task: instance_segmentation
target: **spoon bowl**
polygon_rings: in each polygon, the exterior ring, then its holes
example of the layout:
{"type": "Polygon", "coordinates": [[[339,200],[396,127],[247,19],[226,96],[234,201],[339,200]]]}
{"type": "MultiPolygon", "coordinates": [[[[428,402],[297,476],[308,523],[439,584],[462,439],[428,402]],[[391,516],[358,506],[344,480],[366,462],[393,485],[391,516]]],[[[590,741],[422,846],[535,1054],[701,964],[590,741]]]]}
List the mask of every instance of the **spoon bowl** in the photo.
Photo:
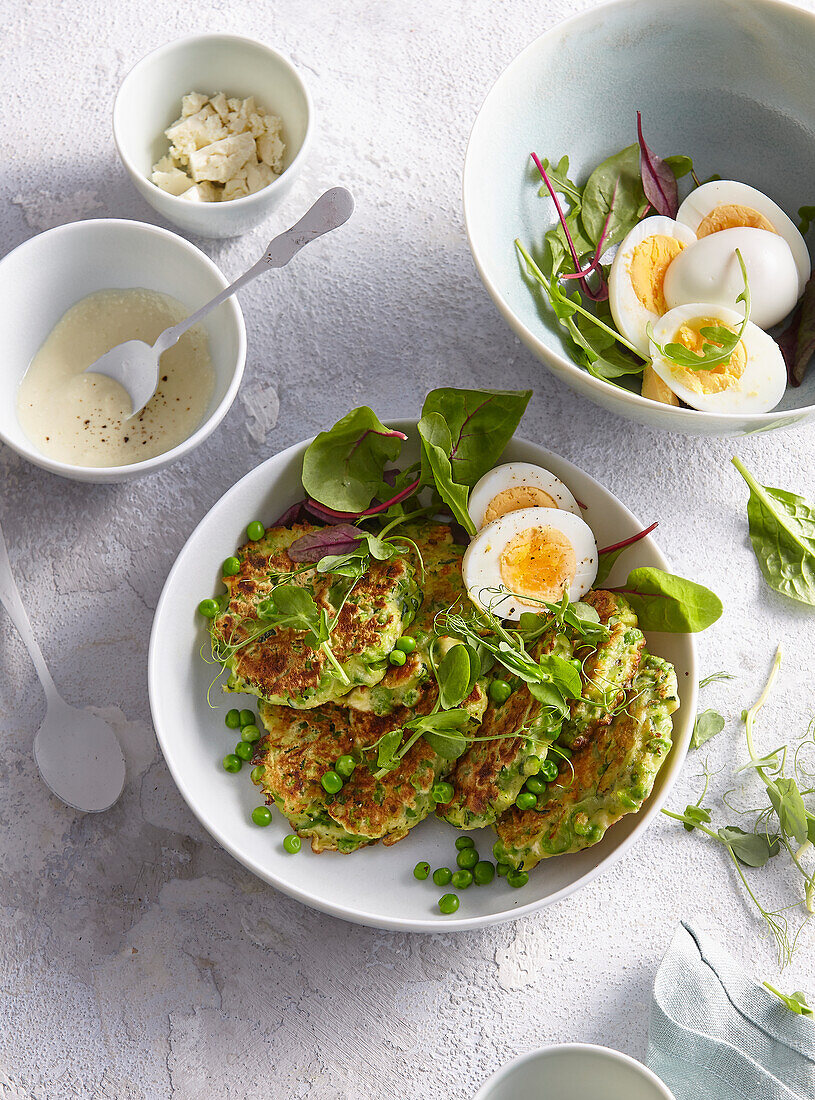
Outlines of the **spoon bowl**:
{"type": "Polygon", "coordinates": [[[100,812],[110,808],[119,799],[124,786],[126,771],[124,757],[115,732],[107,722],[87,710],[73,707],[58,698],[49,703],[46,716],[34,739],[34,757],[43,779],[54,795],[73,808],[85,812],[100,812]]]}

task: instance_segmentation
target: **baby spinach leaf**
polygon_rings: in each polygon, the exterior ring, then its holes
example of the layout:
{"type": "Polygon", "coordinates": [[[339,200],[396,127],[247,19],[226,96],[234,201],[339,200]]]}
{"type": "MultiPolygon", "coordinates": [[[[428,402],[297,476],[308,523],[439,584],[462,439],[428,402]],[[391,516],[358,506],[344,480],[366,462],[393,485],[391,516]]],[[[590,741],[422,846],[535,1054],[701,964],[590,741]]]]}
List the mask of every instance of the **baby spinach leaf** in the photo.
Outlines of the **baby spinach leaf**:
{"type": "Polygon", "coordinates": [[[422,412],[423,418],[432,413],[440,414],[446,422],[451,436],[451,449],[450,456],[455,482],[472,487],[489,470],[496,465],[504,449],[511,439],[524,413],[532,394],[531,390],[515,391],[442,388],[431,391],[426,397],[422,412]]]}
{"type": "Polygon", "coordinates": [[[319,433],[306,451],[303,464],[302,482],[307,493],[318,502],[338,511],[357,512],[368,507],[375,494],[383,484],[383,474],[386,463],[397,458],[405,436],[384,426],[369,407],[363,406],[349,412],[328,431],[319,433]]]}
{"type": "Polygon", "coordinates": [[[469,486],[457,483],[453,477],[451,461],[453,442],[448,424],[441,412],[429,412],[420,419],[418,426],[422,449],[423,481],[427,484],[434,484],[440,496],[450,509],[455,519],[464,527],[468,534],[475,535],[476,529],[467,507],[469,492],[469,486]]]}
{"type": "Polygon", "coordinates": [[[750,539],[762,574],[771,588],[798,601],[815,606],[815,506],[796,494],[758,484],[739,459],[735,456],[731,461],[751,489],[747,510],[750,539]]]}
{"type": "Polygon", "coordinates": [[[691,741],[691,749],[697,749],[719,734],[724,727],[725,723],[723,716],[713,710],[709,709],[698,714],[695,720],[691,741]]]}
{"type": "Polygon", "coordinates": [[[780,1000],[785,1005],[788,1010],[797,1015],[808,1017],[814,1017],[813,1008],[808,1005],[805,994],[800,991],[796,991],[789,995],[784,994],[765,981],[763,985],[780,1000]]]}
{"type": "Polygon", "coordinates": [[[641,629],[646,630],[681,633],[702,631],[716,621],[722,613],[722,603],[713,592],[699,584],[652,567],[640,567],[630,573],[624,586],[610,590],[624,594],[637,615],[641,629]]]}
{"type": "Polygon", "coordinates": [[[693,161],[691,157],[686,155],[673,155],[664,158],[662,163],[669,166],[677,180],[693,172],[693,161]]]}
{"type": "Polygon", "coordinates": [[[640,167],[642,186],[646,198],[657,214],[674,219],[678,208],[678,193],[677,180],[672,167],[668,165],[649,148],[643,134],[641,113],[637,111],[637,128],[640,151],[640,167]]]}
{"type": "Polygon", "coordinates": [[[595,247],[606,228],[605,244],[607,248],[619,242],[641,218],[647,205],[640,174],[640,147],[636,143],[612,155],[598,165],[591,174],[583,191],[581,219],[586,235],[595,247]]]}
{"type": "Polygon", "coordinates": [[[746,832],[735,826],[727,826],[719,829],[718,834],[721,841],[731,850],[738,861],[744,865],[757,868],[764,866],[770,858],[778,854],[780,847],[778,836],[761,832],[746,832]]]}

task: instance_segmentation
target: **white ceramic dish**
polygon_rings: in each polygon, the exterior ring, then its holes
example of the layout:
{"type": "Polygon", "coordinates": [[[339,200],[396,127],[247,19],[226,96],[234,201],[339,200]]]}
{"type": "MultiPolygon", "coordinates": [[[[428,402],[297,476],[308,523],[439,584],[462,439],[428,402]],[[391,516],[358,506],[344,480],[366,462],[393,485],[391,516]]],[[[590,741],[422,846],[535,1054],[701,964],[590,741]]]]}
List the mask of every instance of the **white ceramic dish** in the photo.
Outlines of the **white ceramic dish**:
{"type": "Polygon", "coordinates": [[[589,1044],[562,1044],[539,1049],[515,1058],[486,1081],[474,1096],[474,1100],[588,1100],[674,1100],[674,1096],[653,1072],[630,1056],[606,1047],[589,1044]]]}
{"type": "Polygon", "coordinates": [[[530,150],[555,161],[567,153],[572,177],[583,182],[600,159],[636,141],[636,111],[641,109],[647,140],[657,152],[692,154],[700,179],[715,174],[751,184],[773,198],[793,217],[810,192],[815,168],[815,143],[811,121],[815,114],[815,84],[810,75],[815,46],[815,14],[779,0],[678,0],[670,5],[647,0],[618,0],[592,8],[558,24],[529,45],[506,69],[489,92],[472,128],[464,165],[463,200],[468,238],[478,272],[501,314],[524,344],[554,375],[582,396],[616,413],[658,429],[705,435],[737,435],[796,425],[815,418],[815,366],[799,388],[789,387],[776,410],[763,414],[719,414],[669,407],[594,378],[572,362],[564,342],[564,331],[524,279],[513,242],[517,236],[528,247],[536,248],[553,219],[552,203],[539,197],[530,150]]]}
{"type": "Polygon", "coordinates": [[[292,63],[281,53],[257,41],[233,35],[213,34],[181,38],[151,52],[134,66],[124,80],[116,98],[113,114],[114,141],[124,166],[137,190],[160,215],[190,234],[221,239],[242,234],[267,218],[289,192],[305,161],[313,130],[314,110],[309,91],[292,63]],[[255,97],[260,105],[283,119],[284,171],[277,179],[257,193],[223,203],[194,203],[160,190],[150,179],[153,166],[168,150],[169,144],[163,133],[180,115],[182,96],[195,90],[211,95],[224,91],[228,96],[255,97]]]}
{"type": "Polygon", "coordinates": [[[195,246],[168,230],[138,222],[109,219],[82,221],[59,226],[26,241],[0,260],[0,325],[5,335],[0,370],[0,439],[33,464],[74,480],[97,482],[122,481],[155,471],[192,451],[217,427],[235,398],[243,373],[246,350],[245,326],[238,300],[232,296],[205,319],[216,383],[202,424],[181,444],[150,459],[125,466],[83,467],[56,461],[41,454],[23,432],[16,415],[16,390],[31,360],[58,321],[73,304],[95,291],[112,288],[144,287],[174,296],[193,312],[229,284],[216,265],[195,246]]]}
{"type": "MultiPolygon", "coordinates": [[[[435,867],[452,863],[456,832],[435,818],[424,821],[405,839],[389,849],[379,844],[348,855],[302,851],[294,857],[285,853],[281,841],[291,828],[277,812],[268,828],[252,825],[249,813],[261,801],[245,767],[238,776],[226,773],[219,762],[235,743],[235,734],[224,726],[225,711],[234,706],[256,707],[256,699],[213,692],[214,711],[207,704],[206,693],[215,671],[198,654],[207,635],[196,605],[220,586],[220,563],[245,540],[245,525],[255,518],[270,523],[303,495],[300,480],[306,441],[269,458],[230,489],[202,520],[185,545],[169,575],[156,610],[149,651],[149,692],[155,729],[171,773],[188,804],[214,838],[249,869],[284,892],[324,912],[370,926],[417,931],[468,929],[509,920],[559,900],[593,879],[634,844],[664,802],[686,755],[696,709],[695,647],[689,635],[655,635],[650,641],[653,651],[671,660],[677,668],[681,706],[674,719],[674,746],[659,775],[653,795],[639,815],[626,817],[611,829],[601,843],[583,853],[552,859],[538,866],[524,889],[511,889],[502,878],[486,888],[473,887],[461,892],[461,906],[456,916],[442,916],[436,907],[441,888],[413,879],[412,867],[425,858],[435,867]]],[[[616,498],[580,469],[530,442],[512,440],[503,459],[536,462],[555,472],[588,508],[584,515],[603,547],[640,531],[643,526],[616,498]]],[[[650,536],[622,556],[609,583],[636,565],[668,566],[650,536]]],[[[494,833],[486,829],[473,834],[484,857],[490,859],[494,833]]],[[[416,421],[398,420],[391,424],[416,439],[416,421]]],[[[417,449],[406,443],[402,457],[409,462],[417,449]]]]}

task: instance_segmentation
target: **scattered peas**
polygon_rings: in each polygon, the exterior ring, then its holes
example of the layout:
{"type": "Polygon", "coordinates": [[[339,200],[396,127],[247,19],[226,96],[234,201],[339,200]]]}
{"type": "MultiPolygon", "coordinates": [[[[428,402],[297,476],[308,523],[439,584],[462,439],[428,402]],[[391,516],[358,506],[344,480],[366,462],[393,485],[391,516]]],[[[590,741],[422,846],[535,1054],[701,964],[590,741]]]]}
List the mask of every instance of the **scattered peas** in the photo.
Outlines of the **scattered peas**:
{"type": "Polygon", "coordinates": [[[478,861],[473,869],[473,878],[476,885],[480,886],[490,884],[493,880],[495,876],[495,866],[489,861],[478,861]]]}
{"type": "Polygon", "coordinates": [[[528,872],[520,870],[510,870],[507,874],[507,884],[514,888],[520,888],[527,884],[529,877],[528,872]]]}
{"type": "Polygon", "coordinates": [[[253,822],[260,827],[268,826],[271,822],[272,816],[270,809],[266,806],[259,806],[252,810],[251,817],[253,822]]]}
{"type": "Polygon", "coordinates": [[[495,679],[491,682],[489,688],[489,695],[491,700],[495,703],[500,705],[506,702],[511,694],[512,689],[507,681],[495,679]]]}
{"type": "Polygon", "coordinates": [[[431,790],[431,796],[436,803],[446,804],[451,801],[455,793],[453,785],[447,782],[442,781],[435,784],[431,790]]]}
{"type": "Polygon", "coordinates": [[[222,572],[224,576],[232,576],[236,575],[240,572],[241,564],[239,559],[235,556],[230,556],[223,561],[222,572]]]}
{"type": "Polygon", "coordinates": [[[250,778],[254,784],[258,785],[262,782],[264,770],[262,765],[258,765],[253,768],[250,774],[250,778]]]}
{"type": "Polygon", "coordinates": [[[512,868],[510,864],[502,862],[498,862],[496,867],[497,875],[500,877],[505,877],[511,872],[512,868]]]}
{"type": "Polygon", "coordinates": [[[400,651],[406,654],[410,654],[414,652],[417,644],[415,638],[408,636],[403,636],[396,642],[395,646],[396,650],[400,651]]]}
{"type": "Polygon", "coordinates": [[[536,796],[544,793],[547,785],[545,780],[544,780],[538,775],[533,775],[526,780],[525,787],[536,796]]]}
{"type": "Polygon", "coordinates": [[[456,894],[450,893],[444,895],[439,899],[438,904],[439,910],[444,914],[451,914],[457,911],[459,907],[459,899],[456,894]]]}
{"type": "Polygon", "coordinates": [[[265,526],[259,521],[252,521],[247,527],[247,535],[250,541],[258,541],[264,537],[265,533],[265,526]]]}
{"type": "Polygon", "coordinates": [[[257,718],[253,711],[247,709],[239,711],[239,723],[241,727],[249,725],[257,725],[257,718]]]}
{"type": "Polygon", "coordinates": [[[456,861],[459,868],[470,870],[475,867],[479,860],[478,853],[474,847],[470,847],[459,850],[456,861]]]}
{"type": "Polygon", "coordinates": [[[521,810],[525,810],[534,809],[537,805],[537,797],[532,791],[521,791],[518,795],[515,801],[515,805],[521,810]]]}
{"type": "Polygon", "coordinates": [[[236,773],[240,771],[242,766],[242,761],[239,756],[231,753],[224,756],[222,763],[225,770],[231,773],[236,773]]]}
{"type": "Polygon", "coordinates": [[[457,889],[466,889],[473,883],[473,873],[468,869],[461,869],[452,874],[451,883],[457,889]]]}
{"type": "Polygon", "coordinates": [[[455,847],[460,851],[466,848],[470,848],[474,847],[474,840],[469,836],[458,836],[455,841],[455,847]]]}
{"type": "Polygon", "coordinates": [[[356,762],[351,754],[343,754],[336,760],[334,769],[342,778],[347,779],[354,771],[356,767],[356,762]]]}
{"type": "Polygon", "coordinates": [[[235,747],[234,754],[243,761],[249,761],[255,753],[253,747],[249,742],[239,741],[235,747]]]}
{"type": "Polygon", "coordinates": [[[418,880],[422,881],[428,879],[430,872],[430,863],[423,861],[416,864],[413,870],[414,877],[418,880]]]}
{"type": "Polygon", "coordinates": [[[199,603],[198,608],[199,613],[206,618],[211,619],[215,617],[218,613],[219,607],[217,602],[213,599],[204,599],[199,603]]]}
{"type": "Polygon", "coordinates": [[[559,773],[558,763],[555,760],[547,759],[543,761],[539,774],[540,777],[548,782],[554,781],[557,777],[559,773]]]}
{"type": "Polygon", "coordinates": [[[343,788],[343,778],[335,771],[331,769],[323,774],[321,781],[322,785],[328,794],[337,794],[343,788]]]}
{"type": "Polygon", "coordinates": [[[295,854],[301,850],[301,838],[295,834],[288,834],[283,841],[283,846],[285,851],[290,854],[295,854]]]}
{"type": "Polygon", "coordinates": [[[257,742],[261,736],[260,731],[256,725],[252,724],[248,724],[241,729],[241,737],[243,741],[251,743],[257,742]]]}
{"type": "Polygon", "coordinates": [[[391,665],[396,666],[403,666],[406,662],[406,653],[400,649],[394,649],[389,655],[388,660],[391,665]]]}
{"type": "Polygon", "coordinates": [[[231,729],[238,729],[240,725],[240,711],[234,708],[227,712],[225,719],[225,725],[231,729]]]}
{"type": "Polygon", "coordinates": [[[496,860],[500,862],[502,854],[503,847],[500,840],[494,843],[492,852],[496,860]]]}
{"type": "Polygon", "coordinates": [[[444,886],[450,883],[452,878],[452,873],[450,869],[446,867],[436,869],[433,873],[433,882],[438,886],[444,886]]]}

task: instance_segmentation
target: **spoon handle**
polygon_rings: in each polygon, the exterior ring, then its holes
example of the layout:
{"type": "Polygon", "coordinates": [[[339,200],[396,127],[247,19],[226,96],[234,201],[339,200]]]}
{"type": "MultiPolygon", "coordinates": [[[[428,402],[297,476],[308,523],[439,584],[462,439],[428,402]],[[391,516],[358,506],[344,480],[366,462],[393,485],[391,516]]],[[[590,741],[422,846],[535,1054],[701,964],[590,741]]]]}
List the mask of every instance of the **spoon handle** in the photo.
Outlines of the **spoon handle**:
{"type": "Polygon", "coordinates": [[[61,701],[57,690],[39,646],[35,639],[31,625],[14,579],[3,532],[0,527],[0,600],[21,637],[29,653],[45,693],[48,704],[61,701]]]}
{"type": "Polygon", "coordinates": [[[266,270],[285,266],[305,245],[345,223],[350,217],[354,208],[354,201],[350,192],[344,187],[333,187],[323,194],[293,227],[272,239],[263,257],[240,277],[192,315],[161,333],[154,346],[158,355],[174,345],[183,334],[216,307],[266,270]]]}

